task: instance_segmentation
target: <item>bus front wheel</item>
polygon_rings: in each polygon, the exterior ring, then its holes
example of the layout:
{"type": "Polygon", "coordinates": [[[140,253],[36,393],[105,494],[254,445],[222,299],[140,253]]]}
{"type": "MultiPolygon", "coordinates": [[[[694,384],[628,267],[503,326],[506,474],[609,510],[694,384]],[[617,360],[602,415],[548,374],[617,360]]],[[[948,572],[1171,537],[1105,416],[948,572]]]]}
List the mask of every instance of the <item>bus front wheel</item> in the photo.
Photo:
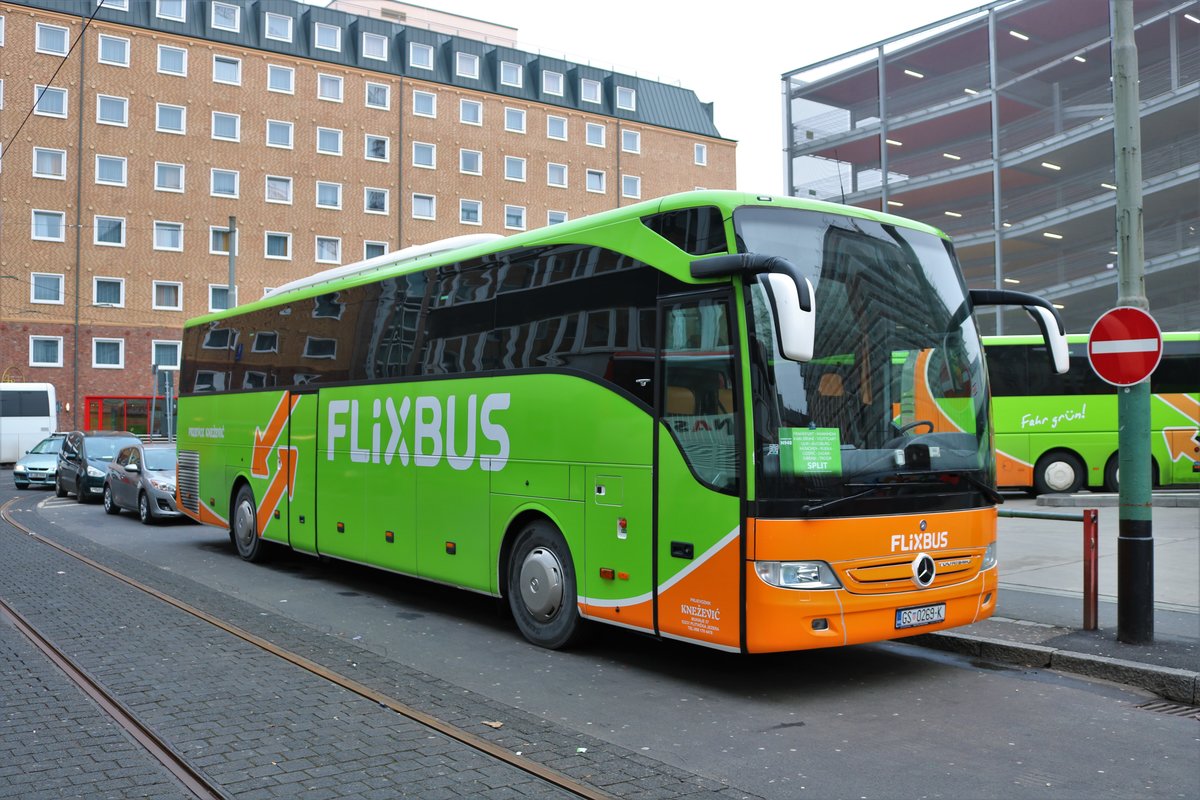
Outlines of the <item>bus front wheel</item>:
{"type": "Polygon", "coordinates": [[[237,492],[230,524],[230,533],[239,555],[243,559],[250,562],[260,562],[266,559],[268,546],[259,535],[257,523],[257,511],[253,493],[248,485],[242,485],[237,492]]]}
{"type": "Polygon", "coordinates": [[[1035,489],[1038,494],[1053,493],[1075,493],[1082,487],[1085,477],[1085,468],[1078,456],[1066,451],[1058,451],[1045,454],[1036,463],[1034,473],[1035,489]]]}
{"type": "Polygon", "coordinates": [[[526,526],[518,535],[508,560],[508,599],[511,612],[521,633],[533,644],[550,649],[565,648],[578,637],[583,624],[578,611],[576,577],[571,557],[564,538],[558,530],[547,521],[536,521],[526,526]]]}

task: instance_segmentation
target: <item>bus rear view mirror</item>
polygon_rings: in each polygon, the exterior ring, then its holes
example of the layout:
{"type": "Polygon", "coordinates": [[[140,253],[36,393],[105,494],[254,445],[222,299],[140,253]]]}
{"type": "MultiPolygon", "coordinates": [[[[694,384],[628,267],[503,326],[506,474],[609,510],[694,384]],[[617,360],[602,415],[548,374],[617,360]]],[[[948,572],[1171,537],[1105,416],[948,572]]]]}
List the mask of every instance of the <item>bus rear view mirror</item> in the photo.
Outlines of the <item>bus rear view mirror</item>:
{"type": "Polygon", "coordinates": [[[1050,302],[1035,295],[1012,290],[982,289],[974,289],[969,292],[972,306],[977,307],[984,305],[999,305],[1022,306],[1038,325],[1051,356],[1053,369],[1056,374],[1066,374],[1069,366],[1068,349],[1064,327],[1061,318],[1050,302]]]}
{"type": "Polygon", "coordinates": [[[802,290],[792,276],[778,273],[765,273],[760,276],[760,281],[767,294],[774,312],[776,331],[780,353],[787,359],[798,362],[809,362],[813,356],[815,333],[815,294],[811,284],[806,277],[798,277],[805,284],[802,290]],[[807,289],[808,309],[803,307],[800,293],[807,289]]]}

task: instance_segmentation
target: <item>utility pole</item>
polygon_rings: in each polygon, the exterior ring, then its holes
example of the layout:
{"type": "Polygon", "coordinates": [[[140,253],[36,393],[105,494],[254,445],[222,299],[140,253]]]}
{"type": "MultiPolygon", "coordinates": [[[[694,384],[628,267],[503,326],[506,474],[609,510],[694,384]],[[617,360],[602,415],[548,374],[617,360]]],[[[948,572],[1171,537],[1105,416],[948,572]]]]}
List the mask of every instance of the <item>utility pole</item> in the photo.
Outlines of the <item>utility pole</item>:
{"type": "MultiPolygon", "coordinates": [[[[1150,431],[1150,378],[1118,390],[1119,504],[1118,568],[1118,641],[1136,644],[1153,642],[1153,560],[1150,431]]],[[[1131,306],[1148,312],[1149,304],[1145,295],[1140,119],[1139,114],[1138,61],[1134,30],[1133,0],[1111,0],[1115,168],[1117,188],[1116,211],[1119,293],[1117,306],[1131,306]]]]}

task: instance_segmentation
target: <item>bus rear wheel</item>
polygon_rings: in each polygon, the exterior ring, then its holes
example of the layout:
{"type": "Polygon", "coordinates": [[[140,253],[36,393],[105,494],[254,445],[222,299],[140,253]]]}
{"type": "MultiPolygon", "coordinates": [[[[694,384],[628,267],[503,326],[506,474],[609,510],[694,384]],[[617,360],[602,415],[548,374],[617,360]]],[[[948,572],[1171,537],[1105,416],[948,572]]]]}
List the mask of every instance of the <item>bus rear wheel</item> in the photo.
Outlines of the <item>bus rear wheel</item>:
{"type": "MultiPolygon", "coordinates": [[[[1113,493],[1119,492],[1119,455],[1115,452],[1109,459],[1105,467],[1104,478],[1104,487],[1105,491],[1113,493]]],[[[1151,462],[1151,487],[1159,486],[1159,476],[1157,464],[1152,457],[1151,462]]]]}
{"type": "Polygon", "coordinates": [[[1038,494],[1053,493],[1073,493],[1079,491],[1084,482],[1085,468],[1079,457],[1072,453],[1064,451],[1055,451],[1044,455],[1037,461],[1034,471],[1035,490],[1038,494]]]}
{"type": "Polygon", "coordinates": [[[523,636],[533,644],[549,649],[562,649],[578,639],[583,623],[578,611],[576,576],[569,550],[561,533],[548,521],[536,521],[526,526],[517,536],[508,561],[508,602],[514,619],[523,636]]]}
{"type": "Polygon", "coordinates": [[[240,557],[248,562],[262,562],[268,557],[268,546],[259,535],[257,523],[257,510],[253,492],[248,485],[242,485],[237,492],[230,523],[230,534],[240,557]]]}

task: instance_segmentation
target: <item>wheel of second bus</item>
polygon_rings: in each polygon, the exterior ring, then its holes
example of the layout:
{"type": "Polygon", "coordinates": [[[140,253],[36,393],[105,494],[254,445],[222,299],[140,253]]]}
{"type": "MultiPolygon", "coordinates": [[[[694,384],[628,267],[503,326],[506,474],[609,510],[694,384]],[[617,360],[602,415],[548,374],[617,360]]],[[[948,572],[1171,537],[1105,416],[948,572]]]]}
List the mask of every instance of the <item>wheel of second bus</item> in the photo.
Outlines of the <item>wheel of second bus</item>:
{"type": "Polygon", "coordinates": [[[1055,451],[1044,455],[1037,461],[1034,471],[1035,490],[1038,494],[1055,493],[1075,493],[1082,487],[1085,479],[1085,468],[1079,457],[1072,453],[1064,451],[1055,451]]]}
{"type": "Polygon", "coordinates": [[[268,546],[259,536],[257,522],[257,510],[253,492],[248,485],[242,485],[237,494],[230,522],[231,537],[242,559],[252,562],[260,562],[266,560],[268,553],[268,546]]]}
{"type": "Polygon", "coordinates": [[[571,557],[563,536],[552,524],[544,520],[531,523],[520,532],[512,549],[508,565],[508,602],[520,632],[532,643],[550,649],[558,649],[568,646],[578,637],[583,623],[578,611],[576,577],[571,557]]]}
{"type": "MultiPolygon", "coordinates": [[[[1120,481],[1119,478],[1119,458],[1116,452],[1109,459],[1106,465],[1104,475],[1104,487],[1105,491],[1115,493],[1119,492],[1120,481]]],[[[1157,464],[1152,458],[1150,467],[1152,488],[1159,484],[1159,478],[1157,464]]]]}

